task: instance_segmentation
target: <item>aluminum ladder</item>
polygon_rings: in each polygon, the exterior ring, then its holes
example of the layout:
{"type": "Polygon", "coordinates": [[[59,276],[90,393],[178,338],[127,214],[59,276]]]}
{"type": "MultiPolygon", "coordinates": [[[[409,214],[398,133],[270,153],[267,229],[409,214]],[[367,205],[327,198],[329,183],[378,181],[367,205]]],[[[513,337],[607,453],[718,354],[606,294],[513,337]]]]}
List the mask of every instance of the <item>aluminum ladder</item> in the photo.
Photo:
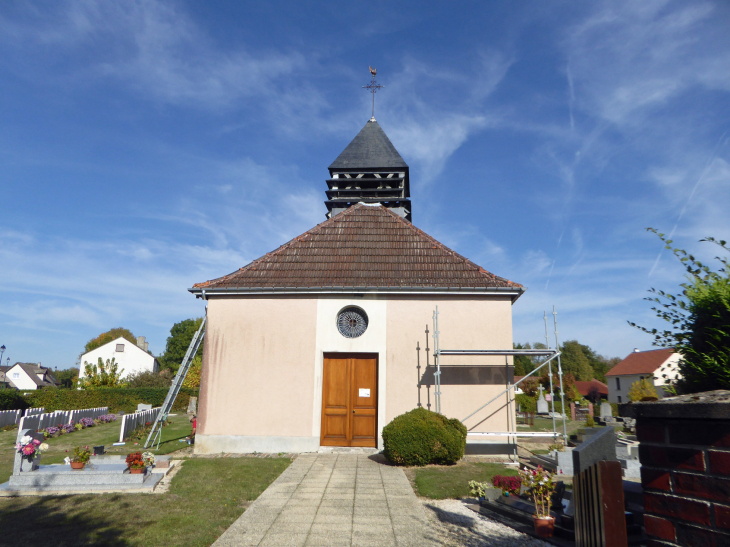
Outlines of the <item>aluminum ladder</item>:
{"type": "Polygon", "coordinates": [[[189,370],[191,364],[203,340],[207,318],[207,314],[203,318],[199,328],[192,339],[184,358],[174,378],[161,408],[144,445],[145,449],[156,443],[156,448],[159,448],[161,437],[162,426],[167,419],[189,370]]]}

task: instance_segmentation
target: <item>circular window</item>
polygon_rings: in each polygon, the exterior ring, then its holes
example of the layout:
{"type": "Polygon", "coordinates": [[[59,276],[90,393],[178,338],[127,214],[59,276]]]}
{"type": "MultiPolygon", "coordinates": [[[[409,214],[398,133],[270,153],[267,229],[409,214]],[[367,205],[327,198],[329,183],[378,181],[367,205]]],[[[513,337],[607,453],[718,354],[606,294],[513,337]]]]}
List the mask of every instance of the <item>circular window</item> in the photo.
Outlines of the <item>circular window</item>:
{"type": "Polygon", "coordinates": [[[356,338],[362,335],[368,327],[368,317],[364,310],[356,307],[348,307],[341,311],[337,318],[337,326],[340,333],[347,338],[356,338]]]}

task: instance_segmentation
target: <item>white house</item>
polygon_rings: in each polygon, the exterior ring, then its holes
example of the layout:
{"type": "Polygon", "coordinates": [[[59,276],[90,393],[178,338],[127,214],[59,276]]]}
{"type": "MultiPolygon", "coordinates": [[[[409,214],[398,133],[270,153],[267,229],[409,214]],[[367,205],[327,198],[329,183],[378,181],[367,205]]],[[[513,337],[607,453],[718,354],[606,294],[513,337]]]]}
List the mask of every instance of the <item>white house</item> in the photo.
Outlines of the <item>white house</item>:
{"type": "Polygon", "coordinates": [[[9,387],[15,387],[20,390],[33,390],[56,386],[57,382],[54,377],[50,368],[42,367],[40,363],[16,363],[11,367],[2,367],[7,369],[5,372],[5,381],[8,382],[9,387]]]}
{"type": "Polygon", "coordinates": [[[673,382],[681,378],[678,367],[680,355],[671,349],[661,349],[641,352],[637,349],[631,354],[606,373],[608,389],[608,401],[614,403],[629,403],[628,392],[632,384],[642,379],[651,380],[656,389],[658,396],[662,398],[665,394],[662,386],[669,380],[673,382]]]}
{"type": "Polygon", "coordinates": [[[148,344],[143,337],[138,337],[136,344],[122,337],[118,338],[84,354],[80,358],[80,365],[79,380],[86,376],[84,363],[87,362],[93,365],[98,363],[100,357],[104,363],[114,358],[123,379],[140,372],[159,372],[159,362],[147,350],[148,344]]]}

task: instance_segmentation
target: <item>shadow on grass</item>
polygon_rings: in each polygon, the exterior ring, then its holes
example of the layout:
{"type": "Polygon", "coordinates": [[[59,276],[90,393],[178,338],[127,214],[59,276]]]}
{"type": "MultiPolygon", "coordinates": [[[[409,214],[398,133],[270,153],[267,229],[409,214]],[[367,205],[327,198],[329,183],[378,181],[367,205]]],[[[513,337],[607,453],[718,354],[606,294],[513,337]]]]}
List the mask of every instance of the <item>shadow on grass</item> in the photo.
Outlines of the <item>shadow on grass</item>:
{"type": "Polygon", "coordinates": [[[79,496],[45,496],[35,497],[3,498],[7,506],[0,509],[0,546],[36,545],[53,545],[59,547],[68,547],[82,545],[96,545],[114,547],[127,547],[133,544],[122,538],[123,528],[115,519],[113,514],[89,514],[87,504],[79,503],[79,496]]]}

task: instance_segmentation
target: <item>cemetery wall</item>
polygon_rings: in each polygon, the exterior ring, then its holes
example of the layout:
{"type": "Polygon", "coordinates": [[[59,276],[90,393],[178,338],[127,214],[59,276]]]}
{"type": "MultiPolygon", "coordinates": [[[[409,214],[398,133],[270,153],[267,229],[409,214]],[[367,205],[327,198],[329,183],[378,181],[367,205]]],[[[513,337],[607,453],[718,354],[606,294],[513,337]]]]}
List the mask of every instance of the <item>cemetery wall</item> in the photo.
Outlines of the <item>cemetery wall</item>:
{"type": "Polygon", "coordinates": [[[154,423],[162,407],[140,411],[129,414],[123,416],[121,423],[119,442],[123,442],[138,426],[148,423],[154,423]]]}
{"type": "Polygon", "coordinates": [[[730,391],[716,391],[677,397],[651,402],[621,405],[621,415],[636,418],[637,437],[640,442],[639,453],[645,508],[645,528],[649,538],[648,547],[730,545],[730,391]]]}

